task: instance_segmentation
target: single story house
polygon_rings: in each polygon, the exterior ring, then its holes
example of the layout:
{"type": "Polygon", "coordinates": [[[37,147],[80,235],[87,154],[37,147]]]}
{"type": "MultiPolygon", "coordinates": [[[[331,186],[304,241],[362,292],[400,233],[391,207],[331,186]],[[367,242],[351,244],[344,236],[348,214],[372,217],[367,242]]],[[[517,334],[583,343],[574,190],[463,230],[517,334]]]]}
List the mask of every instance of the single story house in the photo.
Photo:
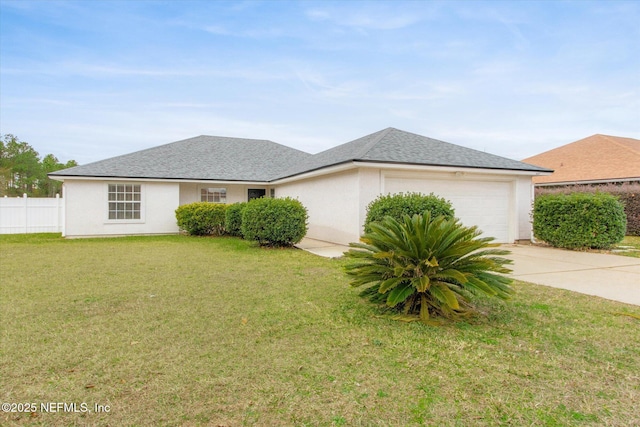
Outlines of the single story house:
{"type": "Polygon", "coordinates": [[[532,177],[551,174],[551,170],[392,128],[388,128],[313,155],[269,141],[211,136],[200,136],[52,173],[49,177],[62,181],[65,207],[65,237],[178,233],[174,210],[181,205],[198,201],[229,203],[246,201],[256,197],[292,197],[300,200],[309,211],[309,238],[342,244],[357,241],[362,232],[368,204],[381,194],[408,192],[432,193],[450,200],[457,215],[465,225],[477,225],[484,233],[503,243],[531,239],[530,209],[533,197],[532,177]]]}
{"type": "Polygon", "coordinates": [[[524,162],[555,170],[553,174],[544,176],[536,176],[532,180],[536,186],[556,186],[590,184],[600,184],[630,182],[640,182],[640,140],[631,138],[597,134],[522,160],[524,162]]]}

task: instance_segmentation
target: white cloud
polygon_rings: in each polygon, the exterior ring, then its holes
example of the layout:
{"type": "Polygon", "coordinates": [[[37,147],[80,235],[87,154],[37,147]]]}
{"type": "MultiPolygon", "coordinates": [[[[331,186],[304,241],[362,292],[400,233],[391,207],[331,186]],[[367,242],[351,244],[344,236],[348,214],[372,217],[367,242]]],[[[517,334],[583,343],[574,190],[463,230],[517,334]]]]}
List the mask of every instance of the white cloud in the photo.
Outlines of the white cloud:
{"type": "Polygon", "coordinates": [[[221,25],[208,25],[201,28],[204,31],[212,34],[221,35],[233,35],[233,33],[221,25]]]}
{"type": "MultiPolygon", "coordinates": [[[[336,25],[354,28],[360,30],[396,30],[405,28],[420,22],[423,18],[420,13],[416,10],[409,12],[405,12],[406,4],[397,3],[399,7],[396,8],[385,3],[373,3],[367,4],[367,7],[361,7],[360,3],[354,3],[358,7],[348,8],[341,7],[337,8],[326,7],[308,9],[305,13],[308,18],[314,21],[319,21],[330,22],[336,25]]],[[[419,9],[424,12],[424,8],[419,9]]]]}
{"type": "Polygon", "coordinates": [[[356,97],[363,92],[366,85],[363,81],[355,81],[345,80],[339,83],[330,82],[327,76],[317,71],[305,70],[298,70],[294,72],[299,80],[307,90],[315,95],[325,98],[352,98],[356,97]]]}
{"type": "Polygon", "coordinates": [[[599,132],[640,138],[640,63],[633,45],[639,8],[628,6],[601,18],[590,4],[546,2],[518,5],[502,2],[359,2],[191,3],[187,9],[170,3],[118,2],[73,2],[60,11],[45,4],[24,2],[35,11],[28,13],[3,5],[3,13],[20,15],[20,20],[3,17],[2,50],[0,103],[2,132],[15,133],[42,152],[86,162],[201,134],[271,139],[312,153],[390,126],[509,157],[522,158],[599,132]]]}

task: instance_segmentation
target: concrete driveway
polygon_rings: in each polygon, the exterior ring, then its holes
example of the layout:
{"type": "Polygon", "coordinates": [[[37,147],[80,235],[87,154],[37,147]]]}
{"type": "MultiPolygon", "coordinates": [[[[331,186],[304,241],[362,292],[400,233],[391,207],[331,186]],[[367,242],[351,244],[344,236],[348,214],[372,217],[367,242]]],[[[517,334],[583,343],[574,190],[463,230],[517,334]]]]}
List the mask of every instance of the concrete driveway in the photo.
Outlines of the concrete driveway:
{"type": "Polygon", "coordinates": [[[527,245],[502,245],[513,253],[507,257],[513,260],[511,276],[516,279],[542,285],[565,289],[585,294],[636,305],[640,305],[640,258],[634,258],[617,255],[575,251],[527,245]]]}
{"type": "MultiPolygon", "coordinates": [[[[510,267],[513,271],[512,278],[542,285],[564,289],[640,306],[640,258],[635,258],[616,255],[574,251],[528,245],[501,245],[512,252],[508,257],[515,262],[510,267]]],[[[296,246],[314,254],[331,258],[341,257],[348,247],[318,240],[306,238],[296,246]]]]}

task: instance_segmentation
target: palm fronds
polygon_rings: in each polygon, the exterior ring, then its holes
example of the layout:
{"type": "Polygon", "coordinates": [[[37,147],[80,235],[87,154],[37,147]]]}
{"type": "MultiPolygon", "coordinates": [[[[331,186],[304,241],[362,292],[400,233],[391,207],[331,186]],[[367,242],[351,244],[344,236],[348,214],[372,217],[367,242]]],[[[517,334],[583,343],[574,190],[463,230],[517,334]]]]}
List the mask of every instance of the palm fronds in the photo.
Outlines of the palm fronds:
{"type": "Polygon", "coordinates": [[[477,227],[465,227],[456,219],[448,219],[442,216],[433,218],[427,211],[424,215],[404,216],[401,222],[389,216],[379,223],[371,223],[371,231],[363,236],[360,243],[353,243],[346,256],[352,260],[345,268],[347,274],[352,277],[351,285],[355,287],[369,285],[363,293],[376,302],[385,302],[387,306],[425,322],[434,317],[458,318],[469,314],[474,310],[467,299],[470,295],[483,294],[507,300],[512,291],[509,285],[511,280],[503,275],[511,271],[506,266],[511,261],[503,257],[508,251],[492,247],[493,238],[483,237],[477,227]]]}

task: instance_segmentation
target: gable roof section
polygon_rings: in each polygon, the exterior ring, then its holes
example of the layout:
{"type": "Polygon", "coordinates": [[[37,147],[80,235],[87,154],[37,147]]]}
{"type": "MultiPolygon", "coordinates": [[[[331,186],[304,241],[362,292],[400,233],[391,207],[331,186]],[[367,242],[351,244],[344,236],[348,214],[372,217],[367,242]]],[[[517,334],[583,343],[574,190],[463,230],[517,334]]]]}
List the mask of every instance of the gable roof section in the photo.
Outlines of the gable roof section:
{"type": "Polygon", "coordinates": [[[101,177],[203,180],[236,181],[268,181],[279,175],[287,165],[299,163],[312,155],[265,139],[261,140],[210,136],[199,136],[148,149],[52,173],[49,175],[56,176],[101,177]]]}
{"type": "Polygon", "coordinates": [[[597,134],[528,158],[522,161],[556,170],[553,175],[534,177],[534,183],[539,184],[586,182],[595,181],[608,181],[640,179],[640,140],[629,138],[597,134]]]}
{"type": "Polygon", "coordinates": [[[459,167],[513,170],[551,173],[551,170],[449,143],[393,128],[388,128],[317,154],[306,159],[300,164],[287,170],[281,178],[297,175],[303,173],[353,161],[358,162],[364,162],[459,167]]]}
{"type": "Polygon", "coordinates": [[[463,147],[392,128],[388,128],[314,155],[281,145],[271,141],[211,136],[200,136],[72,168],[51,173],[51,177],[81,177],[170,179],[225,181],[251,181],[268,182],[350,162],[365,162],[495,169],[550,173],[548,169],[463,147]]]}

